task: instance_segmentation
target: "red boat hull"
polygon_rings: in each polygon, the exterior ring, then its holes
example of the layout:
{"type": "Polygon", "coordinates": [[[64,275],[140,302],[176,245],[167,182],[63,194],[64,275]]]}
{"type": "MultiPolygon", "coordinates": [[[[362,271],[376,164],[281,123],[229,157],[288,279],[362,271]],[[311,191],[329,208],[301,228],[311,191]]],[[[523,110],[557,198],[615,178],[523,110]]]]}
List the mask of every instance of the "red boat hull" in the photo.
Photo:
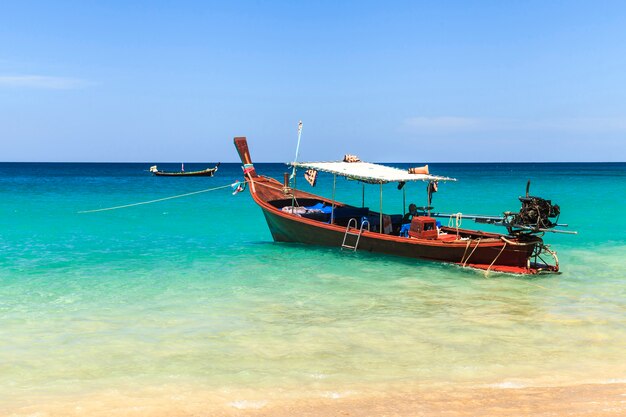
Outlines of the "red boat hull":
{"type": "MultiPolygon", "coordinates": [[[[454,263],[460,263],[476,265],[490,265],[497,257],[496,269],[492,266],[491,270],[497,270],[500,265],[526,269],[535,245],[514,246],[509,244],[503,249],[505,243],[491,237],[485,237],[489,242],[479,243],[475,251],[476,242],[457,241],[448,243],[432,240],[399,237],[372,232],[364,231],[359,240],[358,250],[415,258],[454,263]]],[[[289,214],[284,213],[261,206],[273,239],[278,242],[294,242],[324,246],[341,247],[343,242],[346,229],[340,226],[310,224],[303,219],[289,214]]]]}
{"type": "MultiPolygon", "coordinates": [[[[524,241],[503,235],[463,229],[444,228],[441,231],[447,232],[446,239],[441,238],[433,239],[410,238],[364,230],[359,239],[357,250],[414,258],[459,264],[466,267],[521,274],[532,274],[545,270],[558,270],[547,265],[532,265],[530,260],[536,246],[543,244],[539,237],[531,237],[524,241]],[[464,235],[464,239],[456,238],[464,235]]],[[[236,138],[235,142],[244,165],[244,170],[251,194],[255,202],[261,207],[274,240],[278,242],[292,242],[341,248],[346,236],[346,226],[328,223],[300,216],[281,210],[280,206],[286,203],[291,207],[291,199],[322,202],[330,205],[333,202],[320,196],[294,189],[288,189],[274,179],[258,175],[250,161],[249,152],[244,138],[236,138]]],[[[349,235],[350,244],[354,245],[357,236],[349,235]]],[[[349,207],[344,204],[335,202],[335,207],[349,207]]],[[[350,229],[354,233],[358,233],[358,229],[350,229]]]]}

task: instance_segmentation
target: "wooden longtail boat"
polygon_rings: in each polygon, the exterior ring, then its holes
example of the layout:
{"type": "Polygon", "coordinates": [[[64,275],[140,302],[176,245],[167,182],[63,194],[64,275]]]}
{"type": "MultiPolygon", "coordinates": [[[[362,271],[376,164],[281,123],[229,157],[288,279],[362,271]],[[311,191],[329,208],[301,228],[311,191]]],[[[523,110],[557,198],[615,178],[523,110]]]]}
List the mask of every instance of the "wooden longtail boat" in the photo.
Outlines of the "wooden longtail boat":
{"type": "MultiPolygon", "coordinates": [[[[278,242],[294,242],[372,252],[451,263],[478,269],[518,274],[535,274],[541,272],[558,272],[559,268],[556,253],[550,250],[536,232],[523,232],[526,226],[509,223],[510,234],[493,233],[450,227],[437,227],[436,220],[427,213],[413,217],[407,237],[399,235],[403,215],[385,215],[382,211],[382,184],[395,181],[401,184],[408,180],[438,181],[454,179],[423,174],[409,174],[399,169],[373,164],[362,166],[373,173],[369,174],[359,173],[359,167],[352,168],[343,163],[292,163],[295,167],[322,170],[370,184],[381,183],[381,212],[373,212],[366,208],[352,206],[290,187],[287,173],[283,183],[257,173],[250,156],[246,137],[236,137],[234,142],[243,165],[244,176],[253,199],[262,210],[274,240],[278,242]],[[554,264],[547,264],[541,256],[552,255],[554,264]],[[370,166],[387,168],[378,172],[370,166]],[[323,164],[339,164],[333,166],[323,164]]],[[[504,219],[499,217],[485,222],[495,223],[504,219]]]]}
{"type": "Polygon", "coordinates": [[[156,176],[182,177],[201,176],[206,176],[210,177],[214,176],[218,169],[220,162],[214,168],[208,168],[204,170],[196,171],[185,171],[181,169],[181,171],[177,172],[159,171],[156,165],[150,167],[150,171],[156,176]]]}

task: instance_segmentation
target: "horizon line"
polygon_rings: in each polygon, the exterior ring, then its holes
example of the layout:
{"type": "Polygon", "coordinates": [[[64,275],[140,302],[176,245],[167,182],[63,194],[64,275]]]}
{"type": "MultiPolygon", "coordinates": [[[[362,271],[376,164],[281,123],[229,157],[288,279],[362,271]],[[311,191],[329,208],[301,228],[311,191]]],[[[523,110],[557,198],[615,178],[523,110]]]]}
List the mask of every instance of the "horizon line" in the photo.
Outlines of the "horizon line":
{"type": "MultiPolygon", "coordinates": [[[[513,164],[525,164],[536,163],[540,164],[559,163],[599,164],[606,163],[626,163],[626,161],[435,161],[431,162],[417,161],[375,161],[372,163],[383,164],[389,164],[398,163],[402,164],[411,163],[442,164],[496,164],[500,163],[513,164]]],[[[156,161],[158,162],[150,161],[0,161],[0,164],[18,164],[22,163],[27,164],[116,164],[179,164],[183,163],[188,164],[212,164],[216,162],[208,161],[156,161]]],[[[290,165],[290,162],[264,161],[258,161],[254,164],[281,164],[290,165]]],[[[241,164],[241,162],[233,161],[228,162],[217,162],[221,164],[241,164]]]]}

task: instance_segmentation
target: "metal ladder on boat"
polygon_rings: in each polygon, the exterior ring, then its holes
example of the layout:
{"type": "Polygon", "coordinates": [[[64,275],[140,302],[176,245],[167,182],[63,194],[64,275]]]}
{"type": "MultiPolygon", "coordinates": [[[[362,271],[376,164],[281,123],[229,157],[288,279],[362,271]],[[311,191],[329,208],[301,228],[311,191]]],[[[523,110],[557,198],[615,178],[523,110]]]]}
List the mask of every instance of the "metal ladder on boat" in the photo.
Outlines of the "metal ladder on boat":
{"type": "Polygon", "coordinates": [[[341,247],[343,251],[343,249],[351,249],[355,252],[357,250],[361,235],[362,235],[365,225],[367,225],[367,230],[370,231],[370,225],[368,220],[363,220],[360,227],[358,232],[352,232],[351,229],[357,229],[357,221],[355,218],[351,218],[348,223],[346,229],[341,247]],[[356,241],[354,245],[349,245],[345,243],[349,235],[352,236],[356,236],[356,241]],[[354,225],[352,228],[352,223],[354,225]]]}

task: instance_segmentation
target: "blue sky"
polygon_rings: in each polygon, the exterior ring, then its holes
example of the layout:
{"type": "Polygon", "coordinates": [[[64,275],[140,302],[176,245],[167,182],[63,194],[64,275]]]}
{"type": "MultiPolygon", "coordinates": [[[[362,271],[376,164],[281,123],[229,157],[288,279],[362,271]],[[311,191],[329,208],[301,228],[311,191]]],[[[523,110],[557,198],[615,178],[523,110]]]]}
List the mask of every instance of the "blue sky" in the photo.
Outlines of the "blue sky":
{"type": "Polygon", "coordinates": [[[626,161],[626,2],[513,1],[347,2],[327,1],[245,2],[180,1],[176,2],[4,1],[0,5],[0,161],[237,161],[231,138],[247,135],[255,161],[286,161],[293,159],[298,119],[304,122],[301,150],[302,160],[333,160],[349,152],[371,161],[626,161]]]}

